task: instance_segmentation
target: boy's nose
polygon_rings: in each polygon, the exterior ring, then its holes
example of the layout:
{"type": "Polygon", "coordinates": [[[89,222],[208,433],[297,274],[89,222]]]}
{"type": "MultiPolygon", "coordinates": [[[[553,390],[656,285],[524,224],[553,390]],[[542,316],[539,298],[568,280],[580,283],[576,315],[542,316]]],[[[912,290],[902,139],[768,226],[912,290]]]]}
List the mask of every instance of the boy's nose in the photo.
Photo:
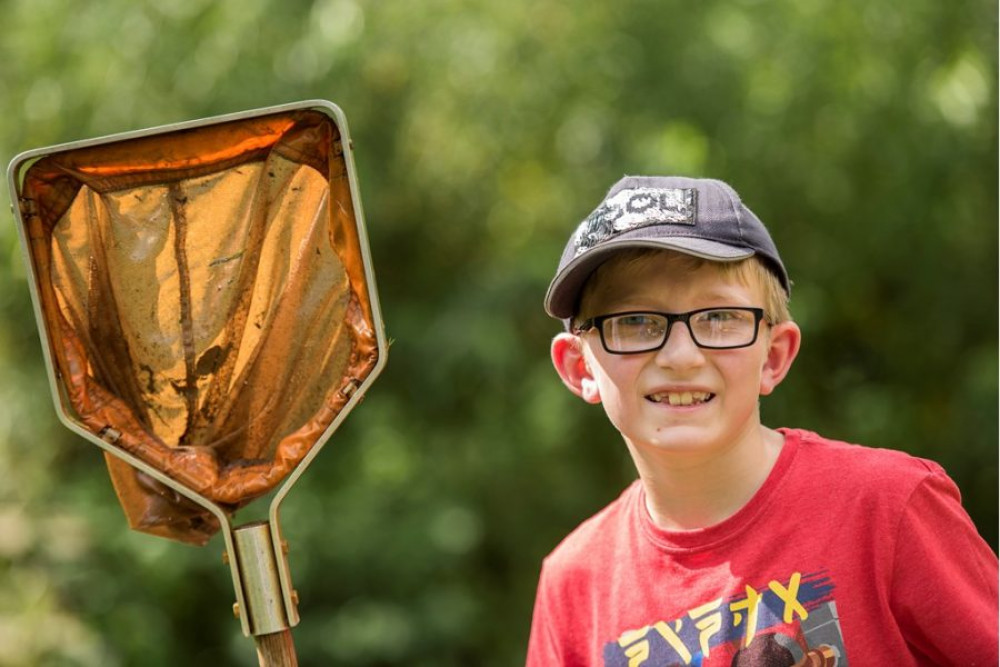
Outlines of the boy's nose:
{"type": "Polygon", "coordinates": [[[668,334],[664,343],[656,353],[656,360],[659,365],[666,367],[675,367],[696,366],[704,362],[704,356],[701,349],[695,342],[689,329],[684,322],[675,322],[668,334]]]}

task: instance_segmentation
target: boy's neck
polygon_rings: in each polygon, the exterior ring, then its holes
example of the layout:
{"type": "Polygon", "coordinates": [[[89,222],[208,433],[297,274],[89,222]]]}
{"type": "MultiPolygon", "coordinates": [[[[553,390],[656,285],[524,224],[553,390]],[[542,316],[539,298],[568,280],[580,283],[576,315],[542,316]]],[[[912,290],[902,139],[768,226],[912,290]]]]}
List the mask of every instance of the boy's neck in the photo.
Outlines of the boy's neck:
{"type": "Polygon", "coordinates": [[[778,458],[784,442],[784,435],[758,425],[738,443],[709,457],[700,457],[638,448],[628,443],[645,491],[647,510],[655,525],[664,530],[690,530],[708,527],[724,521],[740,510],[763,485],[778,458]]]}

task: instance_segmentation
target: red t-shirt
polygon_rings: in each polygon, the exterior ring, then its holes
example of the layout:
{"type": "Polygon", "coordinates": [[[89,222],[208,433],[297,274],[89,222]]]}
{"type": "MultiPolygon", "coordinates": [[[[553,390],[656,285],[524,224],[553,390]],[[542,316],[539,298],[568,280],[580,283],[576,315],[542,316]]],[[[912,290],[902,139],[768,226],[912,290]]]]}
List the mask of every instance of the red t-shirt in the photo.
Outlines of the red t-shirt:
{"type": "Polygon", "coordinates": [[[784,429],[785,445],[767,480],[750,501],[730,519],[705,529],[676,532],[657,529],[646,511],[642,485],[634,482],[616,501],[577,528],[544,561],[535,604],[527,660],[528,667],[578,666],[761,665],[998,665],[998,560],[961,507],[958,489],[938,464],[899,452],[830,441],[810,432],[784,429]]]}

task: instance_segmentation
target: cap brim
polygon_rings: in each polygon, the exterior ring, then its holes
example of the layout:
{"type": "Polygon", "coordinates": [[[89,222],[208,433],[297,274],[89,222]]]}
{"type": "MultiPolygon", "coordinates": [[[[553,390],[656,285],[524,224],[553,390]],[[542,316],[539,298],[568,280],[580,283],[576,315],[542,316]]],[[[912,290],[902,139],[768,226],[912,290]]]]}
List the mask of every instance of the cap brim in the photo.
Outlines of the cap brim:
{"type": "Polygon", "coordinates": [[[756,252],[750,248],[741,248],[718,242],[693,237],[671,236],[673,237],[630,239],[621,237],[602,243],[599,248],[590,249],[569,262],[556,276],[550,285],[545,298],[545,310],[551,316],[561,320],[574,316],[581,289],[589,276],[612,255],[624,249],[643,248],[671,250],[713,261],[737,261],[753,256],[756,252]]]}

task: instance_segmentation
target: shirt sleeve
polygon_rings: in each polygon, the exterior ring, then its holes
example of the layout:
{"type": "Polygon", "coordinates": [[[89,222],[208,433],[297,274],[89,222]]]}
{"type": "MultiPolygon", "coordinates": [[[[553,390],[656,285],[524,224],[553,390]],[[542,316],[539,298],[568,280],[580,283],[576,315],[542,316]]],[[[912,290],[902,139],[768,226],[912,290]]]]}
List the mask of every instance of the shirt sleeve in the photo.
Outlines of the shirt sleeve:
{"type": "Polygon", "coordinates": [[[932,471],[916,488],[910,497],[898,527],[893,565],[893,578],[890,603],[900,627],[913,650],[935,664],[974,665],[998,665],[998,563],[996,555],[981,537],[961,504],[959,491],[952,480],[939,468],[932,471]]]}
{"type": "Polygon", "coordinates": [[[536,595],[532,617],[526,662],[526,667],[539,667],[556,666],[564,664],[554,637],[553,625],[554,621],[549,599],[550,595],[547,584],[546,565],[543,564],[536,595]]]}

